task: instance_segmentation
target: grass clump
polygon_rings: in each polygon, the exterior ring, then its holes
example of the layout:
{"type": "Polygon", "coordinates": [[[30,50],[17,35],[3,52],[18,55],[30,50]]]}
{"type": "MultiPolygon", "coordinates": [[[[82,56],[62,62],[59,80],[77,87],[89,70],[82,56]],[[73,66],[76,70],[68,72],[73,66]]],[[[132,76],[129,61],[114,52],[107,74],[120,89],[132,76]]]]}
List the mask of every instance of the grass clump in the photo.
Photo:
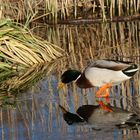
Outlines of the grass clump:
{"type": "Polygon", "coordinates": [[[7,21],[3,20],[5,21],[0,21],[0,69],[4,70],[17,69],[17,67],[21,69],[24,68],[29,67],[35,64],[47,62],[49,62],[57,58],[62,56],[62,54],[63,50],[57,46],[38,37],[34,36],[33,35],[29,30],[24,27],[25,26],[15,24],[10,21],[6,20],[7,21]]]}

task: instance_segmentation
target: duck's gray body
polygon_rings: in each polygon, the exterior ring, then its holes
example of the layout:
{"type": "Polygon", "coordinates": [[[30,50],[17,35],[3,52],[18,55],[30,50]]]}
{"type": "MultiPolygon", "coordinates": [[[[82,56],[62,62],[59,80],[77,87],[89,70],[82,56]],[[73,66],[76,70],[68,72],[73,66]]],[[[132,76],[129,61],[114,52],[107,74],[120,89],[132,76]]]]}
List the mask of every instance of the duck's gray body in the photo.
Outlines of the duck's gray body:
{"type": "MultiPolygon", "coordinates": [[[[102,109],[103,108],[98,108],[94,110],[93,111],[87,118],[86,120],[87,122],[88,123],[97,127],[104,127],[115,126],[121,124],[123,124],[129,120],[133,115],[133,113],[125,110],[123,110],[119,108],[108,106],[108,107],[112,109],[112,112],[108,112],[102,109]]],[[[83,110],[85,110],[89,108],[94,108],[94,106],[92,105],[85,105],[81,107],[77,110],[77,113],[80,117],[85,118],[86,114],[85,112],[83,115],[83,110]]]]}
{"type": "Polygon", "coordinates": [[[84,70],[85,78],[94,86],[100,87],[108,83],[113,83],[111,84],[116,85],[122,82],[131,78],[138,70],[138,68],[136,64],[134,64],[127,62],[112,61],[106,60],[97,60],[92,63],[84,70]]]}

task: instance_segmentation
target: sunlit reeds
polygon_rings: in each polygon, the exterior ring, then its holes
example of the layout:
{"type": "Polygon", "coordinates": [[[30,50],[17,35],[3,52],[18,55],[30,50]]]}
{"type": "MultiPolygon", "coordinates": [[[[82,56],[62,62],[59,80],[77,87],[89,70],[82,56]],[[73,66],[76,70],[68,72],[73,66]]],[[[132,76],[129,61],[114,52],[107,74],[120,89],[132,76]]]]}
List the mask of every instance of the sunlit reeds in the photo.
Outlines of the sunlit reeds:
{"type": "Polygon", "coordinates": [[[35,64],[49,62],[61,56],[63,51],[61,48],[56,45],[49,42],[38,37],[33,36],[30,31],[21,26],[21,27],[11,23],[10,21],[1,21],[0,28],[0,61],[1,59],[0,65],[1,63],[0,68],[4,70],[9,69],[19,69],[32,66],[35,64]]]}
{"type": "Polygon", "coordinates": [[[89,0],[84,1],[72,0],[35,0],[37,1],[29,0],[31,1],[23,0],[13,0],[15,1],[9,0],[3,0],[0,2],[1,6],[0,9],[1,17],[6,18],[10,18],[15,20],[19,22],[24,22],[27,26],[33,21],[42,21],[46,22],[51,21],[55,23],[57,22],[57,20],[69,19],[90,18],[95,18],[99,17],[104,19],[105,21],[106,17],[123,16],[134,15],[138,13],[139,11],[140,0],[122,0],[124,1],[118,0],[119,1],[113,0],[97,0],[93,1],[89,0]]]}

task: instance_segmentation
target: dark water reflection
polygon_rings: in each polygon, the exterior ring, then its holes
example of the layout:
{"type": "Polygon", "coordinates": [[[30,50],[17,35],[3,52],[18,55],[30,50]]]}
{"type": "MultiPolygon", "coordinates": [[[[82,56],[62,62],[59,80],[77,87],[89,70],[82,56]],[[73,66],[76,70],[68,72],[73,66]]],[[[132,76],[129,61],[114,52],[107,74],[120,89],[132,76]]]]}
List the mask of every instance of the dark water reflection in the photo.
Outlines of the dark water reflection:
{"type": "MultiPolygon", "coordinates": [[[[73,40],[69,40],[69,45],[65,43],[66,41],[64,36],[59,32],[60,36],[57,34],[59,30],[55,30],[52,28],[53,32],[56,31],[55,38],[51,39],[51,35],[49,36],[51,41],[55,42],[64,48],[67,52],[72,52],[66,57],[62,58],[51,64],[45,67],[34,68],[28,72],[29,78],[26,73],[21,84],[20,82],[20,90],[18,89],[19,94],[15,98],[11,97],[11,100],[15,100],[14,105],[3,106],[0,110],[0,139],[5,140],[14,139],[12,140],[24,139],[28,140],[29,139],[35,140],[42,139],[40,140],[59,139],[78,139],[85,140],[83,139],[106,140],[124,140],[128,139],[135,140],[140,139],[139,132],[139,125],[135,131],[130,128],[125,128],[121,129],[115,128],[111,129],[106,126],[106,129],[100,130],[95,130],[89,125],[68,125],[63,119],[62,113],[58,105],[62,105],[70,111],[75,112],[79,106],[87,104],[97,104],[94,96],[97,88],[90,89],[86,90],[82,90],[78,88],[75,84],[71,84],[65,87],[59,91],[57,89],[57,84],[60,80],[61,74],[68,68],[75,68],[81,70],[92,60],[94,55],[94,59],[111,58],[122,60],[133,61],[139,65],[140,65],[139,56],[139,45],[138,32],[137,32],[133,38],[134,33],[137,29],[137,26],[133,26],[133,29],[131,29],[132,24],[128,27],[128,32],[126,38],[126,42],[121,40],[124,40],[125,36],[118,38],[122,35],[119,33],[123,30],[124,24],[121,27],[119,24],[120,31],[117,31],[115,25],[113,23],[111,30],[116,30],[117,32],[114,33],[115,37],[112,37],[113,41],[110,42],[111,38],[107,39],[107,36],[101,37],[98,30],[92,27],[91,30],[88,28],[83,29],[87,32],[89,30],[87,38],[84,43],[85,35],[78,40],[78,41],[73,40]],[[34,82],[26,87],[26,83],[32,83],[30,82],[26,82],[30,79],[34,82]],[[97,36],[97,41],[91,39],[91,35],[93,37],[97,36]],[[74,46],[79,45],[73,49],[72,43],[74,41],[74,46]],[[116,42],[117,39],[123,39],[118,41],[118,45],[116,42]],[[99,43],[102,46],[99,50],[99,43]],[[133,35],[129,32],[129,31],[133,31],[133,35]],[[34,81],[36,76],[37,74],[37,80],[34,81]],[[93,28],[95,34],[92,33],[93,28]],[[60,39],[59,42],[55,40],[60,39]],[[23,80],[25,78],[27,78],[25,81],[23,80]],[[28,90],[24,90],[27,88],[28,86],[28,90]],[[133,39],[131,41],[128,39],[133,39]],[[33,76],[35,78],[30,78],[33,76]],[[120,44],[120,42],[124,45],[120,44]],[[109,48],[107,49],[107,45],[109,48]],[[75,49],[75,53],[73,52],[75,49]]],[[[139,115],[140,98],[139,95],[140,84],[139,77],[139,71],[131,80],[126,82],[111,89],[111,99],[110,101],[111,105],[115,106],[132,111],[133,111],[139,115]]],[[[73,35],[73,29],[66,28],[64,29],[68,31],[67,40],[70,35],[70,29],[73,35]]],[[[81,34],[77,31],[75,35],[76,39],[81,34]]],[[[101,28],[99,31],[105,33],[105,29],[101,28]]],[[[13,83],[12,85],[13,89],[15,86],[13,83]]],[[[111,34],[115,31],[110,31],[111,34]]],[[[76,26],[76,30],[78,29],[76,26]]]]}

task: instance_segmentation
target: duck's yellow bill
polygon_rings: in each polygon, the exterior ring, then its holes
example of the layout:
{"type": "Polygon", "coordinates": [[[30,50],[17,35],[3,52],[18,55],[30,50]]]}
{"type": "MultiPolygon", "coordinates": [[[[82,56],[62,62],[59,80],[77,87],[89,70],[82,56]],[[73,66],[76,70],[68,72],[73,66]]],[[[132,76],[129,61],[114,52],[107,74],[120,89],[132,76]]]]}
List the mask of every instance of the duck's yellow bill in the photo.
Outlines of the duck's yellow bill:
{"type": "Polygon", "coordinates": [[[59,90],[61,89],[66,85],[64,83],[60,82],[59,82],[57,86],[58,91],[59,90]]]}

